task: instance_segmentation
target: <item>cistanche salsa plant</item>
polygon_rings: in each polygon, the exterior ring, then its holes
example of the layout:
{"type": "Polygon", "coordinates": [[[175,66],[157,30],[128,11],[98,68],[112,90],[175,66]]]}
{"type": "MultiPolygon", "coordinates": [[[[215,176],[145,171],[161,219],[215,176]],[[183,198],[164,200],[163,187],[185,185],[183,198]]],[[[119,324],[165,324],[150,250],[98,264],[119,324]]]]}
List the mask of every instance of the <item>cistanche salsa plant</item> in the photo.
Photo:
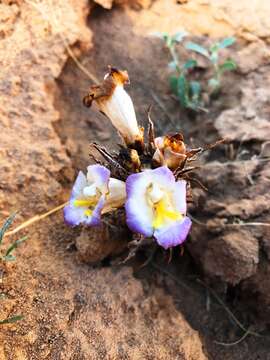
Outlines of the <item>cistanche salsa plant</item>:
{"type": "Polygon", "coordinates": [[[211,145],[204,148],[189,149],[185,143],[181,133],[156,137],[153,123],[148,112],[148,127],[147,136],[145,136],[143,127],[138,125],[132,100],[124,88],[125,84],[129,83],[128,72],[109,67],[109,71],[100,85],[93,85],[84,99],[85,106],[90,107],[94,101],[98,108],[112,123],[119,133],[123,140],[123,145],[119,145],[119,151],[111,153],[104,147],[96,143],[91,144],[91,149],[99,152],[104,160],[104,164],[94,158],[97,164],[88,166],[86,174],[79,172],[73,187],[70,199],[64,210],[64,217],[67,224],[73,226],[84,224],[88,226],[97,226],[101,223],[103,215],[120,208],[125,209],[126,224],[135,235],[140,237],[140,242],[151,237],[159,245],[166,249],[182,244],[186,239],[191,229],[192,221],[187,215],[187,198],[191,196],[190,182],[192,179],[189,173],[196,168],[189,164],[196,159],[198,154],[216,145],[211,145]]]}

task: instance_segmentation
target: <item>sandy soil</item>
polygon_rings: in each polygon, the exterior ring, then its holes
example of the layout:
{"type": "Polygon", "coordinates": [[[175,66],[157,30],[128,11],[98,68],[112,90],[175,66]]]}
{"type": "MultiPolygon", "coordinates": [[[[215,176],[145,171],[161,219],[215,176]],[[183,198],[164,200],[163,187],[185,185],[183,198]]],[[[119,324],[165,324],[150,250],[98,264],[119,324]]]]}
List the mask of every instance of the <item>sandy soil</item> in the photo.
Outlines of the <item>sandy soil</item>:
{"type": "MultiPolygon", "coordinates": [[[[254,8],[229,1],[190,1],[181,5],[174,1],[130,1],[128,6],[117,5],[109,11],[84,0],[52,2],[6,1],[0,4],[1,29],[0,54],[1,71],[0,76],[0,127],[3,133],[0,151],[0,200],[1,220],[13,210],[21,210],[16,220],[18,224],[29,217],[47,210],[66,200],[76,171],[89,164],[89,141],[96,140],[110,147],[118,140],[117,134],[103,116],[82,106],[82,98],[91,82],[68,55],[67,46],[71,46],[85,68],[99,79],[109,64],[128,69],[131,80],[129,91],[134,101],[139,120],[144,123],[148,104],[154,104],[152,117],[156,121],[159,132],[182,129],[188,142],[200,145],[222,136],[229,136],[233,142],[205,156],[199,177],[210,190],[208,194],[194,188],[196,204],[191,211],[196,220],[183,257],[175,252],[172,263],[167,265],[167,254],[159,251],[147,267],[139,269],[147,253],[141,252],[129,265],[117,266],[109,255],[113,252],[107,243],[104,248],[105,259],[93,267],[81,261],[91,259],[91,248],[81,246],[83,235],[80,229],[71,230],[64,225],[61,212],[26,230],[29,239],[17,252],[17,262],[6,265],[1,263],[1,292],[5,294],[0,311],[1,318],[20,313],[26,317],[16,324],[2,326],[0,334],[0,359],[216,359],[268,359],[270,345],[268,337],[249,336],[237,345],[228,347],[214,341],[232,342],[239,339],[244,333],[227,314],[225,309],[197,279],[203,280],[214,289],[246,327],[266,334],[270,322],[269,271],[269,226],[232,226],[236,219],[254,223],[269,222],[269,175],[267,142],[270,138],[269,111],[269,29],[265,24],[265,15],[270,12],[268,3],[262,1],[254,19],[254,8]],[[238,72],[226,79],[221,96],[211,103],[211,113],[194,116],[182,112],[168,90],[166,65],[169,57],[159,41],[148,36],[151,31],[162,30],[173,32],[179,29],[179,23],[196,36],[237,34],[240,40],[231,53],[239,63],[238,72]]],[[[108,9],[112,6],[111,1],[95,1],[108,9]]]]}

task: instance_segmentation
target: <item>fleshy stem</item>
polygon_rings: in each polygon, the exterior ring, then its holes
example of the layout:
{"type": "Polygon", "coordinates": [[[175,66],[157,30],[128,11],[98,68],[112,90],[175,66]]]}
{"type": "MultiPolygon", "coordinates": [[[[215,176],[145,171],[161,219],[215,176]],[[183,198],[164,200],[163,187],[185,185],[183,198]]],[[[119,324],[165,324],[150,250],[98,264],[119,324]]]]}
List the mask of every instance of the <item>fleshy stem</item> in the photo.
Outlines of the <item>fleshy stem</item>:
{"type": "Polygon", "coordinates": [[[179,65],[179,60],[175,50],[175,45],[167,45],[168,48],[170,52],[172,58],[176,66],[176,69],[179,75],[183,74],[182,73],[182,71],[179,65]]]}

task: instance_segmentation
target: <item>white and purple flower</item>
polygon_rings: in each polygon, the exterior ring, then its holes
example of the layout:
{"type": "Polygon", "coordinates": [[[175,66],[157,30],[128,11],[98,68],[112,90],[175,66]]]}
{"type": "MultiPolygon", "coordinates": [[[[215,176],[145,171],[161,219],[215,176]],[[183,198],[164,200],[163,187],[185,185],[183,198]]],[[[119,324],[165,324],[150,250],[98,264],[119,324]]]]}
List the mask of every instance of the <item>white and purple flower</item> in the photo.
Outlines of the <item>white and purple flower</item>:
{"type": "Polygon", "coordinates": [[[125,206],[126,212],[127,224],[132,231],[139,233],[147,237],[153,236],[157,241],[159,245],[166,249],[182,244],[186,239],[191,227],[191,221],[186,215],[186,180],[175,181],[174,175],[166,165],[152,170],[146,170],[140,173],[130,175],[126,182],[127,198],[125,206]]]}
{"type": "Polygon", "coordinates": [[[64,209],[64,217],[67,224],[71,226],[76,226],[80,224],[84,224],[90,226],[96,226],[100,224],[101,220],[101,214],[110,211],[123,205],[126,197],[125,187],[125,183],[119,180],[110,177],[110,171],[103,166],[99,165],[90,165],[87,169],[87,175],[80,171],[74,184],[69,202],[64,209]]]}

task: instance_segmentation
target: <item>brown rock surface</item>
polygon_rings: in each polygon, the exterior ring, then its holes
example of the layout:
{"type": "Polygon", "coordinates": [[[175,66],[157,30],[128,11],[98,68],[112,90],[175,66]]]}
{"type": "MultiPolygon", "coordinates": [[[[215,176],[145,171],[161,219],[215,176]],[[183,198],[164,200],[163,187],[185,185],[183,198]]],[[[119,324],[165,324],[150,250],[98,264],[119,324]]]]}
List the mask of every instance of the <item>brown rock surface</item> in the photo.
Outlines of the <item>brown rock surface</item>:
{"type": "Polygon", "coordinates": [[[215,122],[215,126],[222,137],[227,137],[234,141],[240,141],[244,142],[254,140],[263,142],[270,140],[270,126],[269,122],[270,108],[270,93],[268,85],[269,84],[269,80],[267,76],[262,77],[260,85],[256,84],[254,88],[255,79],[250,76],[242,85],[242,93],[239,105],[233,108],[222,112],[215,122]]]}
{"type": "Polygon", "coordinates": [[[259,241],[264,233],[264,227],[243,225],[252,222],[267,222],[269,207],[269,195],[265,183],[265,178],[262,174],[267,166],[254,159],[253,161],[236,161],[225,164],[214,162],[205,165],[200,175],[204,181],[204,183],[211,191],[207,194],[200,193],[199,206],[196,210],[199,219],[204,223],[194,229],[191,243],[189,247],[195,258],[199,260],[207,274],[213,277],[217,276],[222,280],[232,284],[236,284],[256,273],[259,260],[259,241]],[[203,214],[205,220],[199,218],[203,214]],[[253,177],[254,183],[249,182],[253,177]]]}
{"type": "Polygon", "coordinates": [[[1,133],[5,134],[1,141],[0,158],[1,163],[0,172],[0,209],[10,211],[18,209],[18,204],[23,208],[23,216],[31,214],[35,211],[42,211],[47,207],[48,203],[55,204],[61,199],[62,185],[73,177],[73,172],[68,158],[59,138],[54,129],[54,122],[58,120],[59,115],[53,105],[53,96],[54,80],[60,73],[67,56],[67,52],[62,39],[64,38],[67,44],[71,44],[79,39],[83,41],[91,34],[85,25],[86,9],[87,1],[80,1],[77,7],[70,1],[58,1],[56,5],[49,2],[35,2],[27,1],[20,4],[1,5],[1,15],[8,17],[6,30],[0,43],[0,115],[1,119],[0,126],[1,133]],[[65,17],[60,16],[64,13],[65,17]]]}
{"type": "Polygon", "coordinates": [[[5,279],[4,286],[7,298],[3,302],[1,313],[2,318],[11,313],[23,312],[25,319],[19,323],[7,326],[0,335],[0,354],[5,354],[0,359],[97,359],[140,359],[144,358],[163,359],[177,359],[200,360],[206,359],[199,336],[188,324],[181,314],[177,311],[170,297],[160,290],[144,290],[141,283],[133,277],[131,267],[93,269],[75,262],[73,256],[68,256],[58,246],[54,258],[51,251],[53,247],[51,242],[47,254],[39,254],[39,264],[36,263],[36,251],[29,257],[29,247],[24,256],[20,258],[13,269],[8,269],[8,275],[5,279]],[[17,280],[19,271],[22,282],[14,290],[13,285],[17,280]],[[28,265],[19,270],[21,263],[26,261],[28,265]],[[26,283],[28,289],[26,293],[26,283]]]}
{"type": "MultiPolygon", "coordinates": [[[[195,211],[197,218],[202,224],[194,229],[192,239],[189,247],[194,256],[209,276],[234,285],[239,283],[241,289],[249,290],[254,296],[253,308],[257,311],[258,302],[262,305],[268,315],[264,317],[264,321],[269,322],[269,283],[268,279],[269,257],[269,178],[269,173],[267,145],[270,138],[269,104],[269,84],[268,67],[262,67],[259,72],[250,73],[241,82],[241,95],[239,104],[228,110],[223,111],[214,122],[215,127],[221,137],[227,137],[233,141],[234,153],[234,161],[212,162],[205,165],[200,173],[200,178],[209,189],[209,193],[204,194],[200,192],[198,196],[199,207],[195,211]],[[264,259],[266,254],[268,260],[264,259]]],[[[248,295],[244,291],[243,300],[248,295]]],[[[249,300],[249,306],[253,302],[249,300]]]]}
{"type": "Polygon", "coordinates": [[[270,4],[268,0],[261,0],[258,2],[248,2],[229,0],[190,0],[182,2],[174,1],[154,1],[150,13],[146,10],[141,14],[138,20],[135,14],[131,15],[136,19],[136,31],[141,34],[146,34],[150,31],[167,31],[171,33],[184,29],[195,35],[208,35],[213,38],[234,35],[241,37],[249,41],[257,40],[261,38],[268,41],[270,37],[270,29],[268,19],[270,8],[270,4]],[[162,16],[162,21],[159,20],[162,16]]]}
{"type": "Polygon", "coordinates": [[[250,232],[241,229],[237,231],[231,231],[224,235],[215,237],[215,239],[209,242],[207,247],[204,252],[203,257],[203,261],[206,272],[212,276],[214,275],[229,283],[234,285],[256,273],[259,260],[258,256],[259,254],[259,248],[257,239],[250,234],[250,232]]]}
{"type": "MultiPolygon", "coordinates": [[[[211,162],[201,170],[201,179],[211,190],[208,195],[200,193],[197,209],[193,215],[207,226],[194,223],[189,247],[193,260],[187,254],[174,260],[170,268],[175,274],[174,279],[148,267],[138,281],[129,267],[89,267],[76,260],[78,254],[72,251],[75,239],[80,236],[80,229],[68,229],[63,223],[62,214],[27,229],[28,240],[17,252],[17,262],[1,267],[2,280],[1,289],[6,298],[1,300],[1,319],[16,314],[24,314],[24,321],[1,328],[0,341],[0,359],[42,359],[187,359],[244,360],[265,359],[269,354],[269,344],[263,339],[249,337],[234,347],[222,347],[212,342],[221,335],[225,342],[238,340],[243,334],[228,320],[223,308],[217,308],[213,301],[208,312],[205,308],[207,299],[204,287],[195,293],[196,286],[178,288],[183,273],[194,276],[194,259],[211,279],[238,285],[234,288],[251,299],[247,313],[251,314],[254,307],[261,306],[261,314],[269,307],[269,227],[245,227],[241,222],[269,222],[269,168],[266,161],[257,160],[262,141],[268,138],[267,132],[269,115],[267,65],[259,59],[260,72],[249,66],[247,78],[237,77],[237,86],[242,88],[240,102],[229,76],[226,90],[213,106],[213,113],[190,119],[183,112],[179,118],[179,106],[169,95],[166,65],[169,57],[157,39],[150,39],[144,36],[154,30],[177,31],[180,23],[193,33],[221,36],[235,33],[247,38],[269,37],[269,29],[263,25],[269,3],[264,1],[256,13],[261,22],[254,19],[254,9],[228,0],[211,2],[187,1],[185,5],[159,0],[148,10],[126,9],[122,10],[118,7],[110,13],[98,8],[90,15],[89,24],[94,33],[93,48],[80,59],[84,66],[97,77],[101,77],[108,63],[128,68],[133,86],[129,90],[133,97],[140,122],[144,122],[147,106],[154,102],[153,116],[159,130],[184,128],[188,140],[195,137],[202,144],[222,135],[232,135],[234,150],[240,152],[229,161],[221,149],[211,157],[225,162],[211,162]],[[233,109],[235,129],[231,129],[230,117],[220,119],[224,105],[233,109]],[[253,118],[254,113],[264,128],[258,128],[258,136],[254,135],[254,123],[247,125],[253,118]],[[243,141],[242,132],[248,127],[250,136],[243,141]],[[247,118],[247,124],[238,117],[247,118]]],[[[70,61],[66,62],[68,54],[67,45],[76,44],[75,53],[90,46],[91,34],[86,25],[86,18],[90,8],[87,0],[59,1],[6,1],[1,3],[0,52],[0,128],[2,133],[0,151],[0,200],[1,220],[14,209],[19,209],[18,222],[52,207],[67,198],[76,170],[88,164],[89,142],[94,139],[110,145],[119,138],[106,119],[93,110],[84,110],[81,100],[91,81],[70,61]]],[[[167,271],[167,261],[162,261],[163,270],[167,271]]],[[[81,255],[86,256],[88,250],[83,249],[81,255]]]]}

